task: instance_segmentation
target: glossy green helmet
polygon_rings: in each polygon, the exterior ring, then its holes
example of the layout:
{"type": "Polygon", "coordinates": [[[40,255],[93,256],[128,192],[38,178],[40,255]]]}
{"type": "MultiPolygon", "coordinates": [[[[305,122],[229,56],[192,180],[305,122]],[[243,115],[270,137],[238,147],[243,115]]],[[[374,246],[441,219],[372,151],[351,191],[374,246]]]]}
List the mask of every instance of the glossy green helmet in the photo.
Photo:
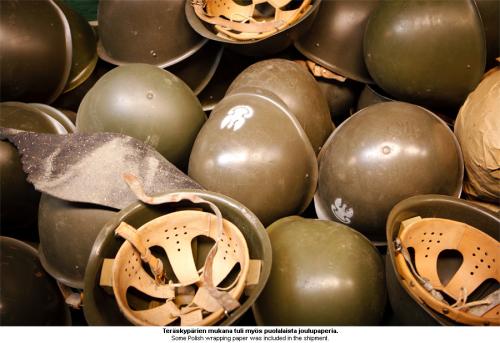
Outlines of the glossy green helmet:
{"type": "Polygon", "coordinates": [[[316,188],[317,176],[317,163],[314,151],[304,131],[292,113],[273,93],[268,93],[260,89],[240,89],[240,91],[225,97],[214,109],[196,139],[190,158],[188,175],[207,189],[227,195],[247,206],[264,224],[268,224],[284,216],[302,212],[308,205],[316,188]]]}
{"type": "Polygon", "coordinates": [[[145,64],[130,64],[115,68],[103,76],[85,96],[79,108],[76,125],[78,131],[87,133],[98,132],[113,132],[122,133],[144,141],[152,146],[173,164],[182,168],[186,166],[193,143],[198,132],[206,118],[198,99],[184,82],[169,72],[154,66],[145,64]]]}
{"type": "Polygon", "coordinates": [[[329,221],[309,219],[294,216],[280,219],[268,227],[267,231],[271,240],[273,263],[269,280],[253,308],[254,314],[258,325],[298,325],[302,326],[317,325],[329,326],[336,325],[378,325],[382,319],[386,301],[386,294],[383,262],[375,247],[362,235],[342,224],[329,221]]]}

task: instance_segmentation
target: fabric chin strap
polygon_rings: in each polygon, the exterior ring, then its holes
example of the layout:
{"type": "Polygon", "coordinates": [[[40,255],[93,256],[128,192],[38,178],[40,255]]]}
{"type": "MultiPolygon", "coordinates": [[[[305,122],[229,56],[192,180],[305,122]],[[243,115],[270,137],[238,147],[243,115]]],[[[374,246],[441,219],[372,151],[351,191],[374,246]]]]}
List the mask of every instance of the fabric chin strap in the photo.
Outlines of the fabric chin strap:
{"type": "Polygon", "coordinates": [[[479,301],[468,302],[468,297],[481,285],[490,279],[500,282],[500,270],[498,261],[500,248],[500,243],[490,236],[475,228],[464,223],[438,218],[424,218],[416,217],[403,222],[397,238],[394,243],[396,252],[395,257],[396,267],[408,292],[420,299],[431,308],[462,324],[479,325],[500,324],[500,291],[495,291],[479,301]],[[440,253],[446,250],[456,250],[462,254],[463,260],[461,265],[446,285],[442,284],[438,274],[437,263],[440,253]],[[442,292],[456,301],[451,305],[445,301],[442,292]],[[407,248],[411,248],[415,251],[414,263],[407,248]]]}
{"type": "Polygon", "coordinates": [[[209,205],[215,214],[200,211],[188,210],[173,212],[157,218],[136,229],[122,221],[115,233],[127,240],[120,248],[112,265],[112,287],[118,305],[128,320],[137,325],[168,325],[180,317],[182,325],[210,325],[216,323],[224,315],[240,306],[238,300],[244,291],[249,268],[249,251],[244,237],[236,226],[223,218],[216,205],[189,192],[173,193],[156,197],[150,197],[145,194],[139,181],[134,175],[127,174],[124,178],[138,198],[147,204],[158,204],[176,202],[187,200],[196,203],[209,205]],[[210,237],[215,243],[208,252],[203,267],[197,270],[192,249],[192,241],[200,236],[210,237]],[[143,310],[133,310],[127,301],[127,292],[131,288],[155,300],[150,302],[151,308],[143,310]],[[169,280],[165,272],[165,267],[160,259],[154,256],[150,249],[155,246],[162,248],[166,253],[173,273],[178,281],[169,280]],[[241,269],[230,285],[224,288],[218,287],[231,273],[238,264],[241,269]],[[147,263],[153,277],[144,270],[142,262],[147,263]]]}

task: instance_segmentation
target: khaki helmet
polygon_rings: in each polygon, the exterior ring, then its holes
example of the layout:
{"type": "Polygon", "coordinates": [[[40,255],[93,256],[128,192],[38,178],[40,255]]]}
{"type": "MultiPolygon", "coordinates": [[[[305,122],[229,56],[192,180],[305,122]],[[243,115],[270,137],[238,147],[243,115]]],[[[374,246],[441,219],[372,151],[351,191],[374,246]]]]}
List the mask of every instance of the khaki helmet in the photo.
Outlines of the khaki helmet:
{"type": "Polygon", "coordinates": [[[321,9],[310,30],[295,43],[295,47],[305,56],[325,68],[348,78],[365,83],[373,83],[364,63],[363,52],[363,40],[366,24],[370,15],[379,4],[378,0],[367,1],[363,0],[347,1],[330,0],[322,2],[321,9]]]}
{"type": "Polygon", "coordinates": [[[6,326],[14,326],[71,325],[71,319],[69,310],[56,283],[43,269],[39,261],[37,251],[29,245],[21,241],[8,237],[0,236],[0,260],[1,264],[0,273],[0,322],[6,326]]]}
{"type": "Polygon", "coordinates": [[[248,87],[260,88],[273,93],[281,99],[299,122],[307,135],[316,153],[318,153],[324,143],[332,131],[334,126],[331,120],[328,104],[318,84],[312,75],[300,65],[294,62],[283,59],[270,59],[255,63],[247,68],[234,79],[226,93],[228,95],[236,93],[241,89],[248,87]]]}
{"type": "Polygon", "coordinates": [[[274,326],[291,325],[309,326],[314,325],[330,326],[335,325],[376,325],[381,322],[386,304],[386,294],[383,261],[376,249],[364,236],[344,225],[336,222],[303,218],[293,216],[278,220],[267,228],[272,247],[273,263],[269,279],[262,293],[253,307],[253,311],[258,325],[274,326]]]}
{"type": "Polygon", "coordinates": [[[378,87],[375,85],[365,85],[358,99],[357,108],[356,106],[356,111],[363,109],[372,105],[384,102],[394,101],[378,87]]]}
{"type": "Polygon", "coordinates": [[[475,2],[479,11],[484,27],[486,39],[487,53],[486,68],[489,69],[497,64],[496,58],[500,57],[500,43],[499,45],[500,35],[499,31],[500,23],[500,2],[487,0],[475,0],[475,2]]]}
{"type": "Polygon", "coordinates": [[[76,125],[79,132],[89,133],[96,132],[112,132],[123,133],[148,143],[172,163],[181,168],[186,167],[190,151],[197,134],[206,119],[205,115],[197,98],[185,83],[174,75],[155,66],[144,64],[130,64],[117,67],[104,75],[85,96],[79,108],[76,125]]]}
{"type": "Polygon", "coordinates": [[[477,9],[473,0],[460,0],[457,1],[383,1],[372,14],[367,25],[364,40],[364,53],[366,65],[374,81],[385,91],[398,100],[409,102],[432,108],[445,109],[455,109],[461,105],[469,92],[473,90],[479,82],[485,69],[486,49],[484,29],[477,9]]]}
{"type": "Polygon", "coordinates": [[[287,48],[310,28],[318,11],[321,0],[286,0],[279,2],[264,0],[250,0],[243,3],[238,0],[210,0],[206,1],[185,1],[185,15],[192,28],[199,34],[208,39],[224,43],[229,47],[241,54],[249,56],[261,56],[275,54],[287,48]]]}
{"type": "Polygon", "coordinates": [[[91,204],[72,202],[53,197],[47,194],[42,194],[40,201],[38,215],[38,226],[40,243],[39,248],[40,261],[46,271],[53,277],[65,285],[78,289],[83,289],[86,265],[95,239],[104,225],[118,211],[111,208],[91,204]]]}
{"type": "Polygon", "coordinates": [[[498,204],[500,196],[500,117],[499,113],[500,103],[500,68],[497,67],[488,73],[478,86],[469,96],[460,110],[455,123],[455,133],[460,144],[463,152],[466,175],[464,186],[464,192],[475,198],[498,204]]]}
{"type": "Polygon", "coordinates": [[[317,176],[317,165],[315,153],[304,131],[297,120],[280,99],[273,94],[260,89],[240,89],[238,93],[234,93],[225,97],[214,109],[196,139],[190,158],[188,175],[207,189],[227,195],[247,206],[266,225],[284,216],[302,212],[308,205],[316,188],[317,176]]]}
{"type": "Polygon", "coordinates": [[[391,211],[387,219],[386,230],[388,245],[388,252],[386,258],[386,273],[388,294],[397,325],[499,325],[500,321],[498,300],[493,300],[498,298],[499,268],[498,253],[500,219],[497,214],[471,202],[443,195],[419,195],[401,201],[391,211]],[[475,292],[477,285],[481,290],[475,292]]]}
{"type": "Polygon", "coordinates": [[[45,104],[35,103],[28,104],[41,111],[45,114],[51,117],[57,121],[66,129],[67,133],[74,133],[76,130],[76,126],[66,114],[59,110],[51,106],[45,104]]]}
{"type": "Polygon", "coordinates": [[[223,195],[205,191],[181,190],[153,197],[144,196],[149,203],[137,202],[124,209],[105,225],[95,241],[85,275],[84,304],[85,317],[90,325],[123,325],[138,324],[161,325],[209,324],[230,325],[238,321],[254,302],[262,290],[269,276],[271,265],[271,249],[268,236],[259,220],[246,207],[223,195]],[[214,292],[222,296],[231,304],[234,300],[232,291],[225,292],[221,285],[234,289],[229,283],[240,284],[242,275],[248,272],[253,276],[247,279],[245,294],[238,298],[239,306],[227,312],[227,316],[220,317],[220,306],[209,306],[203,301],[207,296],[207,285],[228,275],[214,292]],[[138,290],[125,295],[127,282],[133,282],[138,290]],[[249,265],[234,254],[246,251],[250,260],[249,265]],[[158,297],[164,299],[169,289],[177,291],[167,301],[157,302],[158,297]],[[201,278],[197,292],[189,285],[197,278],[201,278]],[[219,217],[224,224],[223,235],[218,235],[219,217]],[[213,280],[208,280],[204,270],[213,270],[213,280]],[[139,257],[149,250],[150,254],[142,259],[142,267],[139,257]],[[228,273],[237,261],[236,273],[228,273]],[[214,258],[213,252],[214,240],[217,245],[217,251],[214,258]],[[211,320],[200,323],[199,318],[207,319],[207,312],[211,320]],[[179,280],[185,287],[180,287],[175,279],[179,280]],[[200,314],[199,307],[208,309],[200,314]],[[212,228],[212,233],[203,230],[212,228]],[[130,305],[136,310],[130,312],[130,305]],[[156,287],[149,288],[157,281],[156,287]],[[195,264],[200,272],[198,276],[195,264]],[[173,280],[171,285],[166,280],[173,280]]]}
{"type": "MultiPolygon", "coordinates": [[[[21,160],[16,148],[7,141],[0,141],[0,185],[0,226],[2,234],[29,240],[37,240],[37,216],[40,193],[35,190],[32,184],[26,182],[26,175],[21,164],[21,160]]],[[[56,120],[35,107],[28,104],[16,102],[5,102],[0,104],[0,127],[45,133],[60,134],[67,134],[66,129],[56,120]]]]}
{"type": "Polygon", "coordinates": [[[18,101],[51,103],[63,92],[70,74],[72,57],[72,42],[69,23],[61,9],[52,1],[2,1],[2,8],[0,12],[0,44],[1,48],[0,59],[0,72],[2,79],[0,90],[1,101],[18,101]]]}
{"type": "Polygon", "coordinates": [[[162,1],[158,0],[140,1],[118,0],[99,1],[98,16],[98,32],[99,36],[98,51],[99,57],[108,62],[117,65],[132,63],[145,63],[155,65],[162,68],[173,65],[192,55],[208,41],[192,30],[184,16],[184,0],[176,0],[162,1]]]}
{"type": "Polygon", "coordinates": [[[319,160],[319,173],[318,190],[314,200],[319,219],[328,219],[340,222],[360,231],[373,241],[384,242],[384,226],[388,213],[395,204],[410,196],[421,194],[439,194],[459,196],[462,188],[463,172],[463,161],[459,145],[453,133],[442,120],[431,112],[418,106],[406,103],[393,101],[373,105],[358,112],[349,118],[333,132],[321,153],[319,160]]]}
{"type": "Polygon", "coordinates": [[[324,95],[327,100],[330,112],[331,119],[335,125],[339,125],[352,114],[354,113],[354,110],[359,91],[359,84],[348,80],[341,82],[331,79],[321,78],[317,80],[318,84],[324,95]]]}

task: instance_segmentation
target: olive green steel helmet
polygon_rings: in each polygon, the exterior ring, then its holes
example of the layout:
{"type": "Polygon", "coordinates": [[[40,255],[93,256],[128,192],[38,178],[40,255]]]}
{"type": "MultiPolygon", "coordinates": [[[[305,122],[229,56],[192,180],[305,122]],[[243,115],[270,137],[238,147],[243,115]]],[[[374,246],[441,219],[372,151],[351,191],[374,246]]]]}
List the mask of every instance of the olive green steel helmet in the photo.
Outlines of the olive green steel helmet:
{"type": "Polygon", "coordinates": [[[293,216],[278,220],[267,228],[272,247],[273,263],[269,279],[262,293],[252,308],[258,325],[298,325],[302,326],[319,325],[327,326],[338,325],[378,325],[382,319],[386,302],[386,294],[383,261],[376,249],[363,235],[342,224],[329,221],[309,219],[293,216]]]}
{"type": "Polygon", "coordinates": [[[470,94],[460,110],[455,122],[454,130],[463,152],[466,175],[464,186],[464,192],[475,198],[498,204],[500,197],[500,117],[499,113],[500,105],[500,68],[498,67],[489,72],[474,91],[470,94]]]}
{"type": "Polygon", "coordinates": [[[305,69],[295,62],[283,59],[270,59],[255,63],[244,70],[231,84],[226,93],[227,95],[238,93],[240,89],[244,89],[247,87],[253,87],[263,89],[273,93],[283,101],[291,112],[297,119],[301,125],[309,139],[317,154],[332,131],[334,126],[331,120],[327,101],[314,77],[305,69]]]}
{"type": "Polygon", "coordinates": [[[85,96],[79,108],[76,125],[78,131],[87,133],[98,132],[113,132],[122,133],[144,141],[152,146],[172,163],[181,168],[186,166],[192,146],[198,132],[206,118],[198,99],[184,82],[169,72],[154,66],[145,64],[131,64],[117,67],[104,75],[85,96]]]}
{"type": "Polygon", "coordinates": [[[363,54],[363,40],[366,24],[370,15],[379,4],[379,0],[356,0],[352,1],[331,0],[322,2],[321,9],[310,30],[297,41],[295,42],[295,46],[303,55],[327,69],[351,79],[365,83],[373,83],[365,65],[363,54]]]}
{"type": "Polygon", "coordinates": [[[40,264],[37,252],[34,248],[23,242],[9,237],[0,236],[0,322],[2,326],[29,326],[56,325],[72,325],[69,310],[55,281],[45,272],[40,264]]]}
{"type": "Polygon", "coordinates": [[[273,94],[260,89],[240,89],[239,92],[226,96],[214,109],[196,139],[190,158],[188,175],[207,189],[227,195],[247,206],[266,225],[284,216],[299,213],[307,207],[315,191],[317,179],[317,163],[315,153],[304,131],[297,120],[284,104],[273,94]]]}
{"type": "MultiPolygon", "coordinates": [[[[31,184],[26,181],[26,175],[23,170],[17,149],[7,141],[0,141],[0,220],[0,227],[2,234],[7,234],[14,237],[32,240],[36,240],[38,235],[36,231],[38,206],[40,195],[31,184]]],[[[68,133],[58,121],[31,105],[17,102],[5,102],[0,104],[0,127],[45,133],[62,134],[68,133]]]]}
{"type": "Polygon", "coordinates": [[[487,53],[486,68],[489,69],[497,64],[496,58],[500,57],[500,46],[499,42],[500,38],[500,1],[480,0],[475,0],[475,2],[479,11],[484,27],[486,39],[487,53]]]}
{"type": "Polygon", "coordinates": [[[45,114],[51,117],[60,123],[68,133],[72,133],[76,131],[76,126],[66,114],[59,110],[51,106],[44,104],[36,103],[32,103],[28,105],[36,108],[41,111],[45,114]]]}
{"type": "Polygon", "coordinates": [[[341,82],[332,79],[320,78],[317,81],[327,101],[329,107],[331,119],[335,125],[339,125],[352,114],[354,113],[354,110],[359,91],[359,83],[352,82],[348,80],[341,82]]]}
{"type": "Polygon", "coordinates": [[[320,155],[318,191],[315,197],[315,205],[319,218],[333,220],[344,223],[358,230],[374,241],[384,241],[384,225],[390,209],[398,202],[410,196],[421,194],[439,194],[459,196],[461,191],[464,169],[461,151],[457,140],[453,133],[443,121],[431,112],[418,106],[406,103],[393,101],[373,105],[358,112],[346,120],[330,137],[320,155]]]}
{"type": "MultiPolygon", "coordinates": [[[[242,234],[248,247],[249,259],[254,260],[259,260],[255,269],[257,278],[250,282],[243,296],[239,300],[240,306],[219,322],[218,325],[229,325],[237,322],[256,300],[268,279],[271,267],[271,248],[269,240],[264,228],[256,216],[245,207],[231,198],[212,192],[196,190],[180,190],[160,195],[155,199],[176,196],[180,201],[170,201],[154,205],[150,205],[140,202],[134,203],[120,212],[103,227],[96,240],[90,256],[85,276],[84,301],[84,312],[87,322],[91,325],[130,325],[120,308],[113,292],[106,288],[105,259],[115,259],[124,242],[122,238],[114,234],[115,230],[124,222],[136,228],[167,215],[174,215],[194,209],[199,213],[209,212],[214,213],[213,207],[209,206],[204,202],[209,201],[219,209],[223,219],[232,222],[242,234]],[[183,199],[187,196],[199,198],[196,203],[183,199]]],[[[209,239],[194,239],[191,246],[193,258],[198,263],[204,259],[214,242],[209,239]]],[[[163,249],[156,249],[152,246],[151,253],[163,261],[164,271],[169,275],[172,271],[171,266],[175,263],[168,263],[163,249]]],[[[135,300],[135,305],[138,309],[148,304],[147,297],[137,292],[128,297],[129,304],[135,300]]],[[[177,229],[182,236],[185,231],[183,226],[172,228],[167,226],[164,234],[173,239],[177,229]]],[[[158,306],[158,302],[152,301],[151,305],[158,306]]],[[[169,254],[168,258],[175,258],[169,254]]]]}
{"type": "Polygon", "coordinates": [[[363,109],[372,105],[384,102],[393,101],[391,98],[375,85],[365,85],[358,99],[357,108],[356,106],[356,111],[363,109]]]}
{"type": "Polygon", "coordinates": [[[72,57],[72,42],[69,24],[62,10],[52,1],[2,1],[0,15],[0,72],[2,79],[0,90],[1,101],[17,101],[50,103],[60,95],[65,87],[70,73],[72,57]]]}
{"type": "MultiPolygon", "coordinates": [[[[434,310],[412,292],[407,285],[408,277],[404,280],[396,268],[401,265],[396,262],[401,252],[401,244],[396,240],[405,226],[405,221],[411,221],[420,217],[425,220],[433,219],[459,221],[463,227],[467,225],[479,230],[486,240],[495,239],[498,245],[500,221],[498,214],[465,200],[441,195],[419,195],[401,201],[391,210],[387,220],[386,231],[388,246],[388,252],[386,256],[386,272],[388,295],[391,306],[394,312],[395,324],[402,325],[457,325],[458,323],[447,316],[454,310],[447,311],[447,307],[444,303],[440,311],[434,310]]],[[[485,249],[477,250],[477,246],[472,246],[473,251],[464,256],[461,250],[451,247],[437,255],[437,262],[432,261],[440,279],[448,285],[451,277],[461,279],[464,286],[474,273],[481,268],[487,271],[497,268],[497,280],[490,279],[481,286],[481,290],[468,295],[467,302],[474,302],[498,290],[498,261],[495,257],[495,253],[485,255],[485,249]],[[467,274],[460,278],[463,270],[467,274]],[[486,266],[491,265],[489,270],[486,266]]],[[[456,230],[453,226],[440,224],[435,232],[429,229],[428,235],[432,236],[432,231],[436,236],[444,237],[456,230]]],[[[466,238],[463,242],[467,245],[474,242],[466,238]]],[[[429,244],[432,250],[438,246],[429,244]]],[[[498,322],[498,299],[496,316],[498,322]]],[[[444,240],[438,244],[449,244],[444,240]]],[[[418,286],[419,281],[415,281],[414,287],[418,286]]],[[[469,289],[468,294],[473,290],[469,289]]]]}
{"type": "Polygon", "coordinates": [[[145,63],[155,65],[162,68],[173,65],[189,57],[201,48],[208,41],[196,33],[187,23],[184,13],[184,0],[171,0],[167,1],[155,0],[144,1],[116,0],[99,1],[98,16],[98,32],[99,36],[98,51],[99,57],[108,62],[117,65],[132,63],[145,63]]]}
{"type": "Polygon", "coordinates": [[[462,104],[468,94],[478,84],[485,69],[486,49],[484,29],[477,9],[473,0],[443,1],[384,1],[372,14],[367,25],[364,41],[364,53],[366,65],[374,81],[385,91],[396,99],[413,103],[432,108],[445,109],[455,109],[462,104]]]}
{"type": "Polygon", "coordinates": [[[45,270],[53,277],[67,286],[83,290],[85,270],[94,241],[104,225],[118,210],[90,204],[71,202],[56,198],[46,194],[42,194],[40,201],[38,215],[38,226],[40,242],[39,248],[40,260],[45,270]]]}

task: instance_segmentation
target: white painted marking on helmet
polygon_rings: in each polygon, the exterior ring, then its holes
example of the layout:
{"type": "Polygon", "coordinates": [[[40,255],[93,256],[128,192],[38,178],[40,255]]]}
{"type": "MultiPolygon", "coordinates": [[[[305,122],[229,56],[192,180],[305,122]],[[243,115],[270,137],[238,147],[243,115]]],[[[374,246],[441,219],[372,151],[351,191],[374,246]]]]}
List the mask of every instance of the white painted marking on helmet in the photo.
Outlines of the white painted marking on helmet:
{"type": "Polygon", "coordinates": [[[239,105],[230,109],[225,117],[221,122],[220,129],[232,129],[234,132],[242,128],[246,122],[246,120],[252,117],[254,113],[253,109],[249,106],[245,105],[239,105]]]}
{"type": "Polygon", "coordinates": [[[336,198],[333,205],[332,203],[331,206],[331,210],[335,217],[343,223],[347,224],[351,224],[351,219],[354,215],[354,211],[352,207],[347,207],[348,205],[344,203],[342,199],[340,198],[336,198]]]}

